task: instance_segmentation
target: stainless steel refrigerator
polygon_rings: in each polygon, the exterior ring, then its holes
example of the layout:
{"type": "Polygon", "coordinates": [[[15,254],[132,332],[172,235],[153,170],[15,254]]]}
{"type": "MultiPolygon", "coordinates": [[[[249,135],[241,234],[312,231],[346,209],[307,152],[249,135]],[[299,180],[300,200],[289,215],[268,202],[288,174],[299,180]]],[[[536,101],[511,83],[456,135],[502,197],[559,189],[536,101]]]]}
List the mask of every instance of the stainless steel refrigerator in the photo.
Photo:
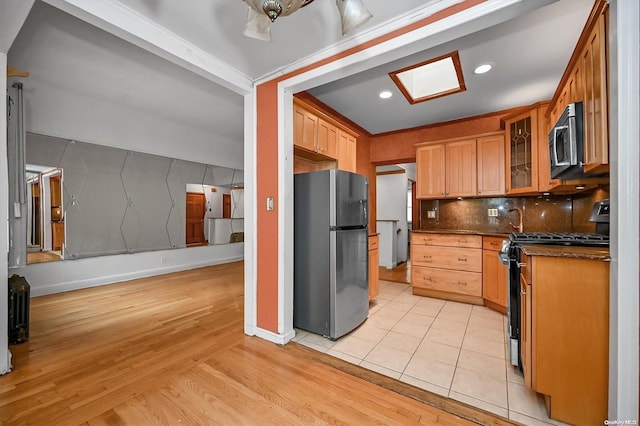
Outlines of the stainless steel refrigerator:
{"type": "Polygon", "coordinates": [[[350,172],[335,169],[294,175],[294,327],[336,339],[353,330],[365,320],[368,314],[368,185],[366,177],[350,172]]]}

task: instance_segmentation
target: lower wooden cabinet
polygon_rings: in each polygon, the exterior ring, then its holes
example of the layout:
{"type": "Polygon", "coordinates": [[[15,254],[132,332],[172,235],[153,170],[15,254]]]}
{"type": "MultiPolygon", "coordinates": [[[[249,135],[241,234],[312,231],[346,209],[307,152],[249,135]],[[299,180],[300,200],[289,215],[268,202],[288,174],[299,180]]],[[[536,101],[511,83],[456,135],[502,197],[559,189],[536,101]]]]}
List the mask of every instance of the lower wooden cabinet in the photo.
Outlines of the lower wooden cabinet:
{"type": "Polygon", "coordinates": [[[369,300],[375,298],[379,293],[379,235],[370,235],[369,238],[369,248],[368,252],[369,268],[368,266],[369,274],[369,300]]]}
{"type": "Polygon", "coordinates": [[[483,236],[483,243],[482,278],[482,295],[485,301],[486,306],[499,312],[506,314],[507,310],[508,279],[508,268],[500,262],[498,255],[502,245],[503,237],[499,237],[483,236]]]}
{"type": "Polygon", "coordinates": [[[521,352],[525,380],[532,389],[546,396],[550,418],[571,424],[582,425],[602,425],[607,418],[608,403],[609,291],[609,262],[605,259],[558,257],[522,254],[521,259],[521,352]]]}
{"type": "Polygon", "coordinates": [[[476,304],[483,304],[482,293],[482,237],[477,235],[431,234],[413,233],[411,243],[412,274],[411,281],[413,294],[476,304]]]}

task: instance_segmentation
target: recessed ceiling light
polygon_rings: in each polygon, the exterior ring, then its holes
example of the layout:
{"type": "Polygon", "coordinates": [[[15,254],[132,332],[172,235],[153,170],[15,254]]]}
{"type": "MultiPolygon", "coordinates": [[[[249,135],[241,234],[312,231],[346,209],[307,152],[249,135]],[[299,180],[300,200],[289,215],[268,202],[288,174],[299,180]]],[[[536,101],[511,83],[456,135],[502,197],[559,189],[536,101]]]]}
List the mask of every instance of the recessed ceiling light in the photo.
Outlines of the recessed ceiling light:
{"type": "Polygon", "coordinates": [[[474,73],[477,74],[482,74],[486,73],[492,69],[493,65],[489,63],[485,63],[478,66],[474,69],[474,73]]]}
{"type": "Polygon", "coordinates": [[[391,97],[392,97],[392,92],[388,90],[386,90],[379,93],[379,97],[382,99],[387,99],[391,97]]]}

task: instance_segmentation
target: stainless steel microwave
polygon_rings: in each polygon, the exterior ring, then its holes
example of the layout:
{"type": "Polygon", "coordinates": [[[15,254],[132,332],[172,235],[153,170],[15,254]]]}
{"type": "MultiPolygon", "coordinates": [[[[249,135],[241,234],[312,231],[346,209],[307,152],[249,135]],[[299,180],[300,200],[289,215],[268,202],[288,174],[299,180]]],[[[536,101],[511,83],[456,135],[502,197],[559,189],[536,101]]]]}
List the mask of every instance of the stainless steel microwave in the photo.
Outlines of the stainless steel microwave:
{"type": "Polygon", "coordinates": [[[567,105],[557,122],[551,130],[548,137],[550,158],[551,176],[554,179],[576,179],[584,176],[583,169],[584,142],[583,117],[583,104],[579,102],[567,105]]]}

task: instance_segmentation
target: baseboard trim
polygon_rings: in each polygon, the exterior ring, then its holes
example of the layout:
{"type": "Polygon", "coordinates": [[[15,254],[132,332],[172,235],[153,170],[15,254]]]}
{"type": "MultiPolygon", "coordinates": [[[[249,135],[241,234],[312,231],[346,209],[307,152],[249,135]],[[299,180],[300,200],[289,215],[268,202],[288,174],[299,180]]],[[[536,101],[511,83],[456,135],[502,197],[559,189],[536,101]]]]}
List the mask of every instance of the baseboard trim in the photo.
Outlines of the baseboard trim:
{"type": "Polygon", "coordinates": [[[290,341],[295,337],[295,331],[293,330],[287,333],[283,334],[279,334],[266,330],[262,329],[258,327],[254,327],[255,336],[279,345],[284,345],[290,341]]]}
{"type": "MultiPolygon", "coordinates": [[[[31,291],[31,297],[41,296],[86,288],[112,284],[120,282],[160,275],[215,265],[244,260],[244,255],[238,255],[218,259],[164,266],[135,271],[71,281],[51,284],[40,285],[36,287],[32,286],[31,291]]],[[[62,261],[65,262],[77,262],[80,260],[62,261]]]]}

